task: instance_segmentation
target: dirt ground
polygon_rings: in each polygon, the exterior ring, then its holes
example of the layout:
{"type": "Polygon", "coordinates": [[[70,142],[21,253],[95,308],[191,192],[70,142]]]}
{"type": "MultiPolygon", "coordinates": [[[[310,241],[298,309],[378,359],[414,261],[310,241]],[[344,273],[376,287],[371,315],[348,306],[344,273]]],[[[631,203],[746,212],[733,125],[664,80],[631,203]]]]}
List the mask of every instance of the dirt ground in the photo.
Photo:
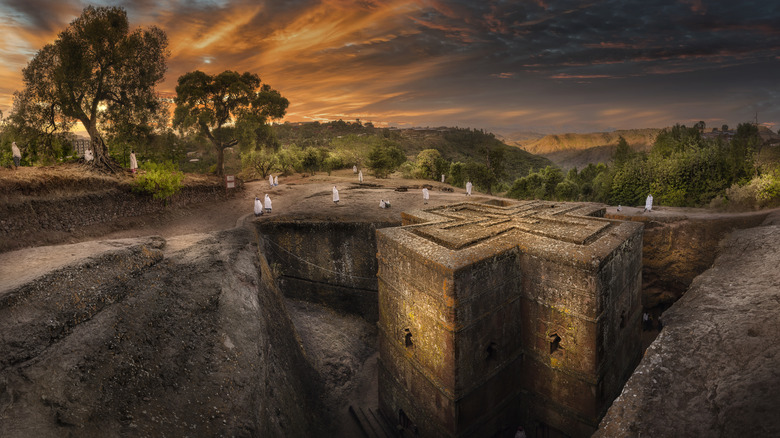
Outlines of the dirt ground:
{"type": "MultiPolygon", "coordinates": [[[[279,177],[279,185],[271,188],[266,180],[256,180],[245,183],[244,189],[222,201],[197,204],[181,208],[169,208],[159,213],[135,216],[129,215],[108,223],[91,225],[86,229],[78,229],[54,236],[50,233],[40,239],[28,238],[24,244],[28,247],[65,243],[75,243],[99,239],[112,239],[158,235],[166,238],[185,234],[202,233],[233,228],[253,216],[253,202],[256,195],[262,200],[265,194],[269,195],[273,204],[271,215],[265,215],[258,220],[282,215],[286,217],[344,220],[356,219],[386,221],[400,221],[402,211],[425,207],[421,191],[423,184],[431,184],[429,207],[466,200],[465,190],[432,181],[408,180],[398,177],[379,179],[364,173],[363,184],[358,183],[358,177],[350,169],[333,172],[330,176],[324,173],[312,176],[297,174],[286,177],[279,177]],[[332,189],[334,185],[339,189],[340,200],[338,204],[332,203],[332,189]],[[391,201],[391,209],[381,209],[378,204],[382,199],[391,201]],[[407,187],[408,191],[395,191],[400,187],[407,187]],[[444,192],[441,188],[450,189],[454,192],[444,192]]],[[[34,179],[40,187],[60,184],[57,178],[32,175],[46,171],[34,168],[20,168],[19,171],[0,170],[0,192],[6,200],[13,196],[28,196],[14,190],[13,178],[34,179]]],[[[61,190],[47,189],[45,196],[61,196],[67,191],[84,189],[64,182],[61,190]]],[[[491,198],[474,191],[472,199],[477,200],[491,198]]],[[[100,184],[100,175],[90,178],[90,184],[100,184]]]]}

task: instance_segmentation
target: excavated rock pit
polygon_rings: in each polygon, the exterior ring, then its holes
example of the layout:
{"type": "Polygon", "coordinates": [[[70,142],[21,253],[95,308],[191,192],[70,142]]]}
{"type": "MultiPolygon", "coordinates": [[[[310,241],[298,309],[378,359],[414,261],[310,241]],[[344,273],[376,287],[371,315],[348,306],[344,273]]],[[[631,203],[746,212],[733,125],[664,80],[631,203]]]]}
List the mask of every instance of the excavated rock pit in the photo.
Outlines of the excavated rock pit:
{"type": "MultiPolygon", "coordinates": [[[[376,361],[375,290],[375,244],[372,230],[395,223],[379,220],[349,223],[340,220],[322,221],[310,217],[300,225],[292,216],[258,232],[259,224],[227,231],[175,237],[86,242],[81,244],[34,248],[0,255],[0,428],[0,436],[309,436],[314,435],[361,436],[344,409],[359,393],[367,401],[375,390],[376,361]],[[273,242],[296,254],[297,262],[274,253],[273,242]],[[323,267],[332,273],[313,275],[323,267]],[[31,266],[47,267],[37,273],[31,266]]],[[[716,254],[717,242],[734,230],[757,225],[768,212],[745,215],[724,226],[711,227],[706,217],[687,212],[673,220],[661,217],[680,210],[662,208],[651,216],[629,211],[625,219],[646,221],[644,265],[650,287],[645,289],[645,306],[666,306],[678,298],[698,273],[709,267],[716,254]]],[[[670,340],[669,327],[713,310],[707,306],[664,314],[666,327],[645,358],[670,340]]],[[[702,358],[695,378],[708,379],[707,358],[733,359],[744,352],[720,348],[694,350],[702,358]]],[[[737,345],[745,339],[771,344],[763,335],[772,332],[770,325],[735,332],[737,345]]],[[[625,420],[627,437],[657,429],[662,437],[666,430],[638,420],[625,420]]],[[[675,400],[680,413],[692,409],[677,392],[665,393],[662,400],[675,400]]],[[[750,252],[761,246],[760,239],[747,246],[724,245],[722,252],[750,252]]],[[[745,397],[741,406],[760,406],[745,391],[725,394],[745,397]]],[[[657,382],[637,380],[643,391],[657,391],[657,382]]],[[[721,278],[742,256],[734,257],[721,268],[721,278]]],[[[756,373],[764,384],[777,376],[762,371],[756,373]]],[[[687,361],[684,347],[667,351],[687,361]]],[[[22,236],[34,231],[16,227],[10,235],[22,236]]],[[[746,415],[742,410],[728,410],[731,419],[746,415]]],[[[763,253],[767,263],[779,262],[773,253],[763,253]]],[[[710,421],[713,417],[690,415],[691,421],[710,421]]],[[[778,288],[778,280],[768,277],[761,281],[778,288]]],[[[634,410],[645,419],[648,407],[634,410]]],[[[767,394],[752,386],[759,399],[767,394]]],[[[773,424],[755,423],[774,431],[773,424]]],[[[769,350],[748,342],[757,351],[769,350]]],[[[724,410],[725,402],[714,404],[724,410]]]]}
{"type": "Polygon", "coordinates": [[[713,266],[695,279],[687,293],[662,315],[663,330],[647,351],[642,361],[601,422],[595,437],[675,437],[732,436],[761,437],[780,436],[780,417],[776,414],[780,401],[780,347],[776,341],[780,328],[779,309],[780,303],[780,225],[776,224],[733,232],[721,245],[713,266]]]}

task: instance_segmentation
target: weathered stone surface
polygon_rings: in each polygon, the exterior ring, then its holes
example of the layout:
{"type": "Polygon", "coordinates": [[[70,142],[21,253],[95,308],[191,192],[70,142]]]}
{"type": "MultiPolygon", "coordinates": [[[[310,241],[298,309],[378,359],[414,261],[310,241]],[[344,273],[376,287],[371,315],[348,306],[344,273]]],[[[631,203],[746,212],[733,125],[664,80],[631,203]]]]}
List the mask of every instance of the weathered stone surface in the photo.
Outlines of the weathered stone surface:
{"type": "Polygon", "coordinates": [[[389,418],[404,418],[424,436],[490,436],[523,424],[532,431],[557,430],[572,436],[589,435],[641,355],[639,341],[642,225],[600,218],[604,207],[592,204],[527,202],[495,205],[465,203],[402,214],[406,227],[378,230],[379,288],[380,407],[389,418]],[[548,410],[530,407],[549,406],[548,410]]]}
{"type": "Polygon", "coordinates": [[[646,309],[658,307],[664,310],[683,295],[695,277],[703,272],[711,266],[716,256],[719,242],[735,230],[750,228],[760,225],[772,211],[768,210],[743,213],[723,213],[704,211],[697,209],[677,209],[660,207],[644,214],[641,209],[625,208],[620,213],[611,209],[604,215],[609,218],[641,222],[645,224],[643,243],[643,304],[646,309]]]}
{"type": "MultiPolygon", "coordinates": [[[[251,229],[239,229],[211,234],[180,236],[163,243],[157,239],[118,244],[112,249],[103,248],[86,258],[77,258],[20,286],[3,288],[0,304],[0,434],[4,437],[124,436],[308,436],[315,430],[328,432],[329,422],[321,416],[321,385],[298,345],[298,338],[270,270],[258,249],[251,229]]],[[[56,250],[78,249],[67,244],[56,250]]]]}
{"type": "Polygon", "coordinates": [[[375,231],[380,228],[401,225],[398,223],[382,222],[310,220],[298,220],[281,216],[253,222],[270,264],[278,271],[280,287],[288,297],[327,305],[332,308],[360,315],[370,322],[377,321],[377,268],[375,231]]]}
{"type": "Polygon", "coordinates": [[[780,417],[777,412],[780,401],[780,346],[777,341],[780,323],[780,224],[736,231],[721,244],[720,252],[713,266],[695,279],[686,294],[662,315],[663,330],[646,352],[640,364],[600,424],[596,437],[762,436],[780,436],[780,417]]]}

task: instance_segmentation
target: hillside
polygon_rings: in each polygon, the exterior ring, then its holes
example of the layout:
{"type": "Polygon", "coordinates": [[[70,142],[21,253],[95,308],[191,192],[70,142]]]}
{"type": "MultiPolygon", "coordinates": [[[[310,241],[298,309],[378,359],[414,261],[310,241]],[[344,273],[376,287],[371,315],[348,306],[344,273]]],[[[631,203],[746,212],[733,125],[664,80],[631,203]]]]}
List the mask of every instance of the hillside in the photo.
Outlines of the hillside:
{"type": "Polygon", "coordinates": [[[505,181],[509,182],[526,175],[532,170],[540,169],[554,163],[548,159],[506,143],[492,133],[464,128],[448,127],[397,129],[393,128],[377,128],[369,123],[336,121],[328,123],[287,123],[273,126],[274,133],[281,145],[296,145],[303,148],[310,147],[324,148],[334,152],[340,149],[354,151],[366,149],[375,144],[387,144],[396,146],[402,149],[409,160],[413,160],[420,151],[427,149],[437,149],[445,160],[465,162],[472,160],[482,163],[485,159],[480,150],[486,146],[494,150],[503,150],[504,159],[505,181]]]}

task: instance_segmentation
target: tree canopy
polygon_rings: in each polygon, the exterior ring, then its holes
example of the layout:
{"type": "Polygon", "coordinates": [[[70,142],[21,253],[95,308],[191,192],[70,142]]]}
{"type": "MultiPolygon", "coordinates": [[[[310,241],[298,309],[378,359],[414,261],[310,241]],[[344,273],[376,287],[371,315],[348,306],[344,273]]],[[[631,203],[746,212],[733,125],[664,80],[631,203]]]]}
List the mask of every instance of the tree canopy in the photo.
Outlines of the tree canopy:
{"type": "Polygon", "coordinates": [[[288,100],[267,84],[262,84],[258,75],[247,72],[241,74],[230,70],[216,75],[209,75],[201,71],[193,71],[179,77],[176,89],[174,126],[182,131],[191,130],[208,139],[217,151],[217,174],[222,175],[224,171],[224,149],[239,143],[236,127],[240,127],[239,131],[255,130],[261,138],[267,135],[263,127],[271,120],[283,117],[289,104],[288,100]]]}
{"type": "Polygon", "coordinates": [[[24,90],[16,95],[14,120],[18,123],[37,127],[44,131],[63,131],[69,129],[75,121],[81,122],[92,140],[95,164],[113,169],[101,131],[103,126],[126,123],[143,124],[154,118],[161,108],[161,102],[153,88],[163,79],[166,70],[167,38],[164,32],[155,26],[131,31],[125,10],[119,7],[88,7],[62,32],[54,42],[43,47],[23,70],[24,90]]]}

